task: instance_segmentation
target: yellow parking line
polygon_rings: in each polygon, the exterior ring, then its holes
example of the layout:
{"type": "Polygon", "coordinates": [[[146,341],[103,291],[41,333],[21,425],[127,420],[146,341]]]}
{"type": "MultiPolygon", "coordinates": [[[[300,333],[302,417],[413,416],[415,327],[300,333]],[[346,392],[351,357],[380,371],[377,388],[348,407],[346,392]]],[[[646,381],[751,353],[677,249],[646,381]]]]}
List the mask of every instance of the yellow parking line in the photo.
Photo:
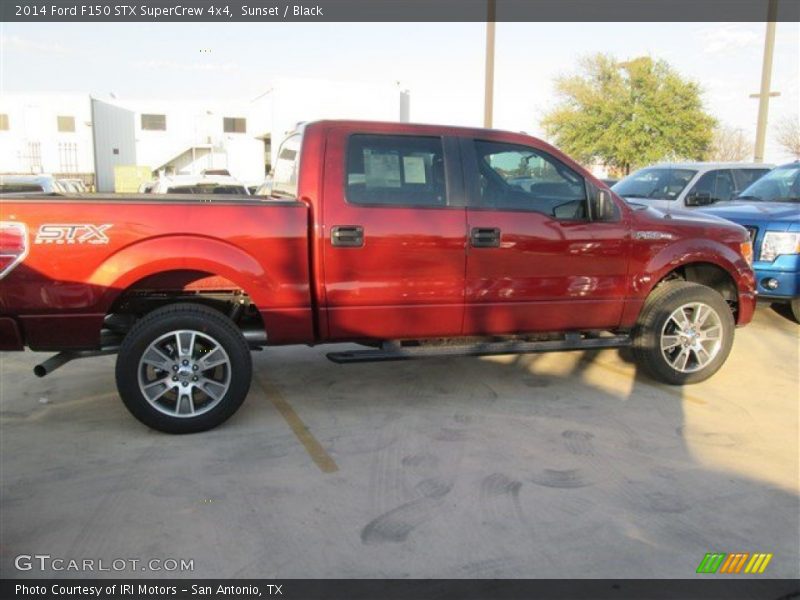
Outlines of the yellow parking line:
{"type": "Polygon", "coordinates": [[[285,420],[297,438],[304,447],[311,458],[324,474],[338,471],[338,466],[332,458],[325,450],[277,388],[271,384],[262,382],[258,377],[254,377],[255,380],[285,420]]]}

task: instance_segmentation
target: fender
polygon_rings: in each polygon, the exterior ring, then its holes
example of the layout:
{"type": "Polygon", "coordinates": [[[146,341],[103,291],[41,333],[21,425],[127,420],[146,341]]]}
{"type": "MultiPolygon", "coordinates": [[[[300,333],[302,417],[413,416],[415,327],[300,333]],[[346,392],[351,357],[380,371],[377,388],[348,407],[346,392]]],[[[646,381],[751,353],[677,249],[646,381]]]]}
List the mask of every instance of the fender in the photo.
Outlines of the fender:
{"type": "Polygon", "coordinates": [[[649,258],[632,281],[632,296],[645,298],[659,282],[671,272],[678,268],[694,263],[706,263],[718,266],[729,274],[740,293],[752,290],[755,283],[752,269],[742,256],[727,245],[715,240],[691,238],[681,240],[663,247],[649,258]]]}
{"type": "Polygon", "coordinates": [[[632,327],[636,322],[646,299],[655,287],[671,272],[679,268],[694,264],[709,264],[719,267],[731,277],[738,291],[740,303],[739,322],[745,324],[751,316],[754,297],[755,276],[751,267],[741,255],[725,244],[711,239],[690,238],[663,245],[642,246],[642,250],[650,250],[650,254],[638,260],[634,257],[632,262],[638,263],[631,270],[631,287],[620,324],[624,327],[632,327]]]}
{"type": "Polygon", "coordinates": [[[269,306],[271,297],[275,298],[275,292],[279,285],[253,256],[232,244],[218,239],[191,235],[178,235],[146,239],[127,246],[114,254],[95,270],[87,283],[105,291],[98,302],[98,310],[106,311],[120,294],[136,282],[146,277],[167,271],[182,270],[204,271],[228,279],[246,292],[259,309],[269,306]]]}

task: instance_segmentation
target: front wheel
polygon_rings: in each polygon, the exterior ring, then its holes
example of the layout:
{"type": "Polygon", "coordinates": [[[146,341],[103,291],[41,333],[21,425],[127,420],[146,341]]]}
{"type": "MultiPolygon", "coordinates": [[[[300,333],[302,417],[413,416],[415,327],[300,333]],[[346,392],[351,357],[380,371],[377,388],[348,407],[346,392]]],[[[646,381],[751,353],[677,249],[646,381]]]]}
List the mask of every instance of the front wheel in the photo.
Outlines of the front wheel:
{"type": "Polygon", "coordinates": [[[711,377],[724,363],[732,348],[735,326],[732,312],[720,294],[709,287],[693,283],[680,281],[664,283],[653,292],[646,302],[634,333],[634,353],[640,366],[656,379],[674,385],[696,383],[711,377]]]}
{"type": "Polygon", "coordinates": [[[136,418],[149,427],[168,433],[189,433],[203,431],[217,426],[233,415],[245,399],[250,386],[252,367],[250,352],[244,337],[234,323],[217,311],[201,305],[182,303],[157,309],[137,322],[124,339],[119,351],[116,366],[117,387],[125,405],[136,418]]]}
{"type": "Polygon", "coordinates": [[[796,322],[800,323],[800,297],[796,297],[798,298],[793,298],[790,302],[790,306],[792,314],[796,322]]]}

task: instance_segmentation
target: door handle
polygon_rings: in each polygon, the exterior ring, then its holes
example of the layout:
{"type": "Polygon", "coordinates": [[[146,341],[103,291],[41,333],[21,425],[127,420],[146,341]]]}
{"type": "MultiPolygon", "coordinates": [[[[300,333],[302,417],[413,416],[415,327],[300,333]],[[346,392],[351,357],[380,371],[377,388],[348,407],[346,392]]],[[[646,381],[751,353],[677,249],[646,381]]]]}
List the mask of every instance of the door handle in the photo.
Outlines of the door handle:
{"type": "Polygon", "coordinates": [[[364,244],[364,235],[362,226],[351,226],[334,226],[331,230],[331,242],[333,246],[340,247],[362,247],[364,244]]]}
{"type": "Polygon", "coordinates": [[[472,247],[484,248],[499,247],[501,239],[501,232],[499,228],[483,228],[477,227],[471,229],[470,240],[472,247]]]}

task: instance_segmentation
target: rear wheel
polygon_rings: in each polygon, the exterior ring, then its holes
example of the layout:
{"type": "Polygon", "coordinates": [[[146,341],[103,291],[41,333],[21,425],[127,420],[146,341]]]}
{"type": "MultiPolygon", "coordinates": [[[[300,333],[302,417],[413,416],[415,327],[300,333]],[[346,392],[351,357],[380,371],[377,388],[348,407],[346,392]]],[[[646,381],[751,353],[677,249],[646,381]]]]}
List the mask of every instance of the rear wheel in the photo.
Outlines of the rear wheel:
{"type": "Polygon", "coordinates": [[[640,366],[656,379],[674,385],[697,383],[710,377],[724,364],[732,347],[735,325],[730,308],[720,294],[711,288],[698,284],[680,281],[664,283],[652,293],[645,304],[634,334],[634,353],[640,366]]]}
{"type": "Polygon", "coordinates": [[[116,375],[118,390],[127,409],[146,426],[169,433],[191,433],[213,428],[228,419],[244,401],[250,386],[252,366],[249,348],[239,329],[221,313],[202,305],[177,304],[157,309],[137,322],[124,339],[117,358],[116,375]]]}

